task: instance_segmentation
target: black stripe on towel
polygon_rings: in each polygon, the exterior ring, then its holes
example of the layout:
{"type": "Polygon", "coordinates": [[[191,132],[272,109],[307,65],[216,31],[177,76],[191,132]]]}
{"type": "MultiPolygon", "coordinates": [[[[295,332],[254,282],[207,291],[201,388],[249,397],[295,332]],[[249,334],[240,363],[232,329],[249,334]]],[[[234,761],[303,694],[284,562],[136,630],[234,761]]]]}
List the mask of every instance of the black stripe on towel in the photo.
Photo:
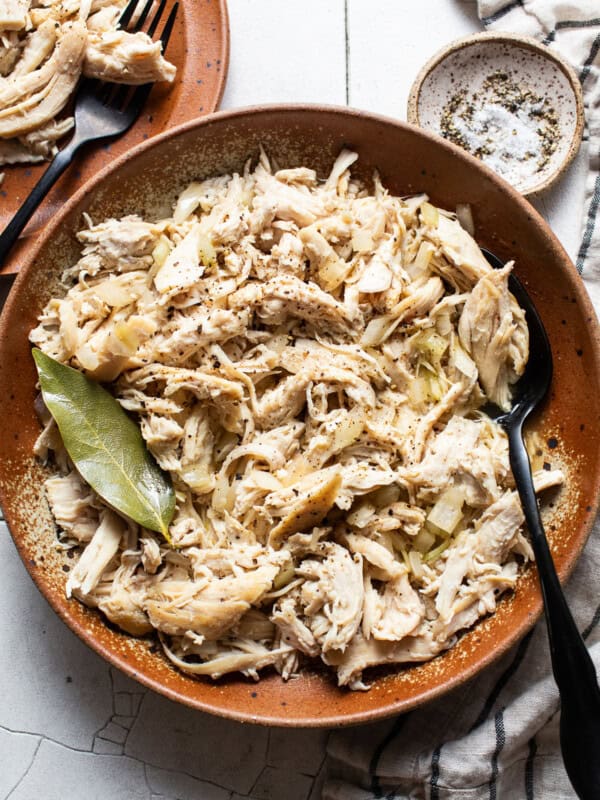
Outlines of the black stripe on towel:
{"type": "Polygon", "coordinates": [[[496,745],[492,758],[491,765],[491,778],[489,784],[489,796],[490,800],[497,800],[497,779],[499,770],[498,763],[500,754],[505,744],[506,739],[503,715],[503,709],[496,713],[494,721],[495,723],[496,745]]]}
{"type": "Polygon", "coordinates": [[[534,800],[534,761],[537,751],[537,745],[534,736],[528,741],[528,756],[525,765],[525,794],[526,800],[534,800]]]}
{"type": "Polygon", "coordinates": [[[439,766],[442,745],[438,745],[432,753],[431,765],[430,790],[430,800],[439,800],[439,788],[438,784],[440,771],[439,766]]]}
{"type": "Polygon", "coordinates": [[[374,750],[369,766],[369,771],[371,786],[374,798],[383,798],[383,792],[377,771],[381,757],[386,749],[393,740],[398,736],[410,714],[405,714],[398,717],[396,721],[390,730],[374,750]]]}
{"type": "Polygon", "coordinates": [[[500,19],[514,9],[518,7],[523,7],[523,0],[515,0],[507,5],[501,8],[493,14],[482,18],[481,20],[484,25],[488,25],[492,24],[500,19]]]}
{"type": "Polygon", "coordinates": [[[579,20],[563,20],[558,22],[555,27],[547,36],[544,40],[543,43],[547,45],[555,40],[557,32],[567,29],[580,29],[588,27],[594,27],[600,25],[600,18],[593,18],[595,19],[579,20]]]}
{"type": "Polygon", "coordinates": [[[582,639],[586,640],[600,621],[600,604],[596,609],[596,610],[592,619],[590,623],[582,633],[582,639]]]}
{"type": "Polygon", "coordinates": [[[600,49],[600,34],[598,34],[593,43],[590,52],[583,65],[583,68],[579,76],[581,84],[583,85],[591,70],[591,67],[600,49]]]}
{"type": "Polygon", "coordinates": [[[516,651],[514,659],[511,663],[499,678],[487,699],[480,713],[468,732],[470,733],[482,724],[487,718],[503,689],[511,678],[517,671],[525,656],[534,631],[532,629],[520,643],[516,651]]]}
{"type": "Polygon", "coordinates": [[[600,174],[596,179],[593,193],[588,212],[585,230],[576,261],[576,267],[579,274],[582,274],[584,268],[585,262],[594,232],[598,210],[600,206],[600,174]]]}
{"type": "Polygon", "coordinates": [[[557,31],[565,29],[575,29],[579,28],[592,27],[600,25],[600,18],[592,18],[594,19],[580,20],[562,20],[557,23],[555,29],[557,31]]]}

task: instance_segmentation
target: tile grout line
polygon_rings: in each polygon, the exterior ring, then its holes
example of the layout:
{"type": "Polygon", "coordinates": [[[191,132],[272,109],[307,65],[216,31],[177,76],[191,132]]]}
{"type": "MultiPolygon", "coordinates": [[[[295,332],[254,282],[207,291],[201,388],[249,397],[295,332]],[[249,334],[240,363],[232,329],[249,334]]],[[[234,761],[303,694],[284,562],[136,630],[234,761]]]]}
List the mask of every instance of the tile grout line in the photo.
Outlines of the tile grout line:
{"type": "Polygon", "coordinates": [[[348,6],[349,0],[344,0],[344,21],[345,43],[345,101],[347,106],[350,105],[350,62],[349,53],[350,49],[349,44],[348,6]]]}

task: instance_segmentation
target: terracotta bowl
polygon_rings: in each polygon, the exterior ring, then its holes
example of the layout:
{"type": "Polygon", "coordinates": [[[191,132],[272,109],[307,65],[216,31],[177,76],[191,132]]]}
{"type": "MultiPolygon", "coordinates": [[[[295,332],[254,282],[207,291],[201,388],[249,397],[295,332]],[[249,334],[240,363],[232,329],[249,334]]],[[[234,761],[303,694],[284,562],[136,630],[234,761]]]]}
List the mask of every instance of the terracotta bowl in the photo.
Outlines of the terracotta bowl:
{"type": "Polygon", "coordinates": [[[74,233],[81,227],[84,210],[95,220],[137,212],[149,218],[166,212],[179,191],[192,180],[241,169],[247,158],[256,156],[261,143],[280,166],[311,165],[325,175],[342,146],[358,150],[360,174],[367,180],[376,168],[391,191],[402,195],[425,191],[439,205],[453,210],[457,203],[471,203],[479,241],[502,258],[516,258],[518,274],[531,293],[549,332],[555,359],[555,380],[550,398],[535,422],[552,466],[560,464],[567,471],[567,488],[545,509],[546,522],[559,575],[564,580],[574,566],[589,533],[599,494],[600,456],[594,435],[600,415],[600,358],[597,321],[578,274],[554,236],[535,211],[518,193],[465,152],[416,127],[348,109],[291,106],[256,108],[218,114],[174,130],[134,149],[83,187],[54,218],[16,282],[0,321],[0,393],[4,405],[0,425],[0,497],[15,542],[31,576],[59,616],[91,647],[126,674],[170,698],[208,712],[240,720],[287,726],[330,726],[365,722],[408,710],[459,685],[502,654],[530,629],[542,610],[534,566],[524,572],[513,595],[500,601],[498,612],[466,633],[453,649],[424,665],[375,671],[370,692],[338,690],[332,677],[315,666],[287,683],[270,673],[258,683],[235,677],[215,682],[193,679],[173,669],[152,639],[137,640],[109,626],[99,614],[64,596],[65,576],[73,562],[58,551],[56,533],[42,489],[45,471],[31,454],[39,429],[33,407],[36,376],[28,342],[29,331],[53,290],[61,270],[79,257],[74,233]]]}

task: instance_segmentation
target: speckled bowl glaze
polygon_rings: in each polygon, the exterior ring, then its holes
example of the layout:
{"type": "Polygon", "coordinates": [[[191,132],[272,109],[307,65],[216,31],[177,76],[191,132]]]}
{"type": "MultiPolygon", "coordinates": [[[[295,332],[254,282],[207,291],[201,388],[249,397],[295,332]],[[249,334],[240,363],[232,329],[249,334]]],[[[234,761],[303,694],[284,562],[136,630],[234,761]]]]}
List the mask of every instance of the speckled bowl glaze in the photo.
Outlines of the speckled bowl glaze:
{"type": "Polygon", "coordinates": [[[466,92],[476,110],[482,106],[482,85],[487,77],[498,72],[506,74],[516,83],[548,101],[557,114],[559,133],[556,148],[542,168],[532,174],[512,178],[506,174],[507,180],[525,196],[548,188],[564,171],[579,150],[584,124],[583,99],[579,81],[571,66],[552,50],[529,37],[489,32],[477,34],[459,39],[442,49],[428,61],[416,77],[409,95],[407,114],[409,121],[442,136],[442,116],[447,104],[462,91],[466,92]]]}
{"type": "Polygon", "coordinates": [[[0,392],[4,402],[0,423],[0,498],[16,545],[31,576],[59,616],[90,646],[129,676],[172,699],[212,713],[244,721],[287,726],[325,726],[355,724],[403,712],[436,697],[468,679],[507,650],[534,624],[542,607],[534,566],[525,569],[513,594],[502,599],[496,614],[470,629],[450,651],[423,665],[376,670],[367,676],[374,682],[369,692],[352,692],[336,687],[334,677],[315,665],[287,683],[271,672],[257,684],[236,675],[216,682],[195,679],[178,672],[163,656],[154,638],[136,640],[108,625],[98,613],[65,596],[65,580],[73,563],[60,549],[42,486],[46,472],[31,452],[40,429],[34,412],[36,375],[27,338],[37,316],[56,288],[61,270],[78,258],[79,246],[74,236],[86,211],[94,220],[131,213],[152,217],[164,213],[188,181],[241,169],[248,158],[256,158],[261,143],[280,166],[311,165],[325,176],[341,147],[355,148],[359,154],[358,175],[368,181],[377,168],[385,185],[399,196],[424,191],[440,206],[452,209],[459,203],[471,203],[479,241],[502,258],[516,258],[517,272],[531,294],[548,329],[555,358],[555,377],[552,392],[535,423],[551,466],[561,465],[567,473],[567,488],[547,500],[545,519],[558,572],[563,581],[572,569],[590,531],[599,491],[600,457],[595,437],[600,415],[600,357],[597,322],[579,276],[555,237],[532,207],[496,175],[460,149],[416,127],[346,108],[275,106],[221,113],[179,128],[138,147],[81,189],[56,216],[18,277],[0,320],[0,392]]]}

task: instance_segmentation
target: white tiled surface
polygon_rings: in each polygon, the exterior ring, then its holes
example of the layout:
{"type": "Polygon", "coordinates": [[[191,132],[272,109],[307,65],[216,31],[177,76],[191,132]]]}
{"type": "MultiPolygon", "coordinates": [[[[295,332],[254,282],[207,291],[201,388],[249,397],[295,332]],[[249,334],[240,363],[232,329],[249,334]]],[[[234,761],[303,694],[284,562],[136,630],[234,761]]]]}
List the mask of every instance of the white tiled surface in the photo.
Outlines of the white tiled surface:
{"type": "MultiPolygon", "coordinates": [[[[320,796],[327,731],[292,731],[251,727],[218,719],[176,705],[119,675],[85,646],[58,620],[32,583],[18,557],[5,525],[0,528],[0,800],[221,800],[315,800],[320,796]]],[[[346,104],[404,118],[408,90],[420,66],[444,43],[479,29],[474,2],[462,0],[229,0],[231,27],[231,65],[223,107],[282,101],[346,104]]],[[[535,202],[572,255],[577,241],[584,158],[582,154],[557,188],[535,202]]]]}

